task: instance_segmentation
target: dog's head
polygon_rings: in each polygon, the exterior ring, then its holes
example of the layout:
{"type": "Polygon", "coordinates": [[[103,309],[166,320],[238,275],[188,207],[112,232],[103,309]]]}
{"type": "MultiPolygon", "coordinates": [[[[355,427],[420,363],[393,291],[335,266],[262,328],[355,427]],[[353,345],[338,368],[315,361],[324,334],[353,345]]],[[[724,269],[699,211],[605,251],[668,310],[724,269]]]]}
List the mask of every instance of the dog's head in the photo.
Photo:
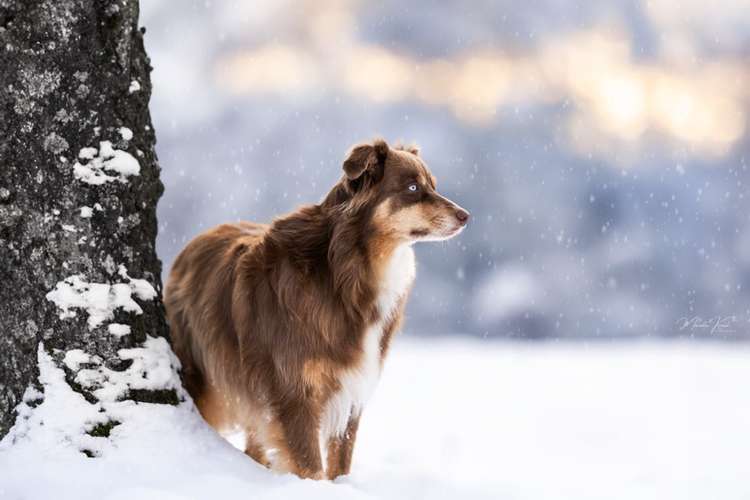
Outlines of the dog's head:
{"type": "Polygon", "coordinates": [[[336,188],[329,195],[327,201],[340,205],[345,204],[346,209],[360,211],[367,208],[372,231],[396,240],[409,242],[422,241],[436,241],[448,239],[460,233],[469,221],[469,212],[438,193],[435,179],[420,156],[417,147],[401,147],[391,148],[384,140],[377,140],[372,143],[356,145],[351,149],[343,163],[344,177],[336,188]]]}

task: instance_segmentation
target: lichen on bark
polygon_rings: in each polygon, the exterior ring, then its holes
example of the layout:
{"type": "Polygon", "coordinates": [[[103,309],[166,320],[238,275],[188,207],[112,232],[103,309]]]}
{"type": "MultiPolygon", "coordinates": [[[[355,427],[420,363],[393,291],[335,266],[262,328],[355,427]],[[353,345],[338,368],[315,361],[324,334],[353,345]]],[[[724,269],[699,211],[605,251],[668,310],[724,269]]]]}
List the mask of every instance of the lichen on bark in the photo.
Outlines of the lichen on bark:
{"type": "MultiPolygon", "coordinates": [[[[0,284],[0,438],[8,431],[14,420],[13,410],[37,376],[37,347],[41,341],[61,367],[65,352],[77,348],[101,359],[103,365],[115,370],[122,362],[118,350],[142,345],[147,336],[168,337],[161,299],[161,265],[155,253],[156,205],[163,190],[155,150],[155,137],[148,108],[151,91],[150,63],[143,46],[143,31],[138,28],[138,0],[0,0],[0,284]],[[122,283],[116,268],[123,263],[132,277],[146,280],[159,292],[155,300],[137,300],[143,314],[117,310],[113,321],[132,326],[130,335],[109,335],[106,324],[89,330],[83,310],[74,317],[61,319],[57,306],[45,297],[59,282],[72,275],[84,276],[91,283],[122,283]],[[114,149],[129,153],[141,166],[138,175],[100,185],[87,184],[74,176],[74,167],[83,148],[99,148],[102,141],[110,141],[114,149]],[[119,131],[123,126],[134,132],[129,141],[119,131]]],[[[137,399],[174,404],[177,396],[156,391],[151,395],[137,399]]]]}

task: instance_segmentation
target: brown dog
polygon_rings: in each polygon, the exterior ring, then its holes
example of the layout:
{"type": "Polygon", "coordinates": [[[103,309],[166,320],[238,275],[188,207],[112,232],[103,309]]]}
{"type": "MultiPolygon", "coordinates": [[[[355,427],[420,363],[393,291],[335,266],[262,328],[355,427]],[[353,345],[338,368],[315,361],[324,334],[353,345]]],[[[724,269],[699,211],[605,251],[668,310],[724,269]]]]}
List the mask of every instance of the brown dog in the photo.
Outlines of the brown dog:
{"type": "Polygon", "coordinates": [[[247,433],[246,453],[258,462],[279,471],[290,471],[302,477],[331,478],[348,473],[360,415],[367,399],[377,381],[390,341],[400,322],[406,299],[415,275],[414,255],[411,246],[414,242],[447,239],[459,233],[468,221],[469,213],[436,192],[435,180],[414,148],[391,148],[382,140],[353,147],[343,164],[345,175],[320,204],[304,207],[267,225],[244,222],[222,225],[194,238],[176,259],[164,295],[175,351],[182,363],[184,383],[204,418],[217,430],[239,426],[247,433]]]}

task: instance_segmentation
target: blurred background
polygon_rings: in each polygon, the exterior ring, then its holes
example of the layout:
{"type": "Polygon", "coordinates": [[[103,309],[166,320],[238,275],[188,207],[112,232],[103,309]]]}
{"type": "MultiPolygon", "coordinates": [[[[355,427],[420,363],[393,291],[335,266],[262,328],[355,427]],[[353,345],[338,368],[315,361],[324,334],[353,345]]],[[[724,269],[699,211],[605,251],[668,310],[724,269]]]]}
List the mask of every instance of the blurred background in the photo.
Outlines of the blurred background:
{"type": "Polygon", "coordinates": [[[141,0],[141,19],[154,68],[152,108],[165,191],[159,207],[159,251],[167,273],[176,254],[196,234],[216,224],[239,219],[263,221],[321,199],[340,176],[342,159],[350,145],[377,136],[418,143],[444,194],[470,210],[475,218],[462,236],[445,243],[418,244],[418,279],[408,307],[405,329],[412,336],[457,334],[485,338],[583,338],[664,337],[750,339],[750,4],[745,0],[564,0],[447,2],[311,0],[197,1],[141,0]]]}

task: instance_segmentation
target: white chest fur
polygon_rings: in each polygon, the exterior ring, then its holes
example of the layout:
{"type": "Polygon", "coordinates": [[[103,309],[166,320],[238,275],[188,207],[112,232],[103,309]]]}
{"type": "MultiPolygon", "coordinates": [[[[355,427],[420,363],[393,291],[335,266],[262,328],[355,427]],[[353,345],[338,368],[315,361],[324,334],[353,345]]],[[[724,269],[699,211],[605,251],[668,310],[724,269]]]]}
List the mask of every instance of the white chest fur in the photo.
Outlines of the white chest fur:
{"type": "Polygon", "coordinates": [[[363,356],[358,364],[344,373],[340,380],[341,388],[328,402],[322,416],[320,432],[321,446],[324,447],[330,437],[342,435],[346,429],[350,416],[359,414],[372,393],[380,376],[381,356],[380,345],[384,327],[391,318],[399,301],[407,292],[415,277],[415,263],[414,252],[410,245],[402,245],[394,251],[386,267],[380,284],[378,296],[378,306],[381,320],[369,326],[363,337],[363,356]]]}

